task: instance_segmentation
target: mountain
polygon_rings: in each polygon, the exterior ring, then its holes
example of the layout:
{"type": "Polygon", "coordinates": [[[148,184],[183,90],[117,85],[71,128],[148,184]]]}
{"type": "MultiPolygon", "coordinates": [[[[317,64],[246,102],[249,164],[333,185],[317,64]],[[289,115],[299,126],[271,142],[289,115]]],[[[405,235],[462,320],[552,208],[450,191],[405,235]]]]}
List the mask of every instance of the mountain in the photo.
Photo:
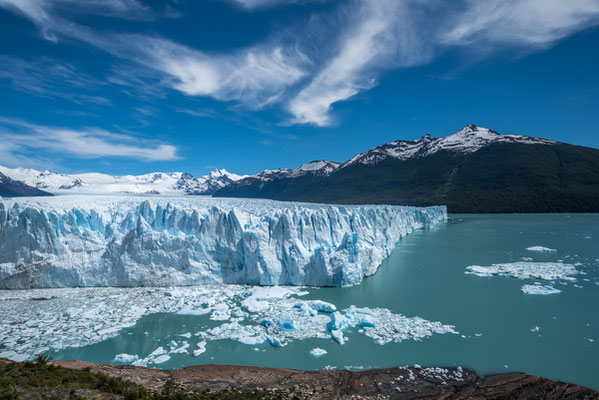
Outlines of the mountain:
{"type": "Polygon", "coordinates": [[[5,175],[0,172],[0,197],[10,197],[33,196],[50,196],[51,194],[30,186],[22,182],[14,180],[5,175]]]}
{"type": "Polygon", "coordinates": [[[469,125],[454,134],[440,138],[433,138],[428,135],[412,141],[397,140],[360,154],[341,164],[323,161],[309,163],[294,170],[275,170],[242,179],[214,193],[218,197],[251,197],[316,202],[351,204],[375,203],[423,206],[438,204],[446,204],[450,212],[498,213],[503,212],[599,212],[599,150],[566,144],[544,139],[518,135],[503,135],[486,128],[469,125]],[[310,164],[319,165],[320,169],[301,168],[310,164]]]}
{"type": "MultiPolygon", "coordinates": [[[[208,175],[197,178],[190,174],[178,172],[172,173],[165,173],[159,172],[135,176],[133,175],[115,176],[99,173],[69,174],[59,174],[49,171],[40,171],[22,168],[11,169],[0,166],[0,172],[11,179],[41,190],[56,194],[78,193],[89,194],[110,194],[125,193],[159,195],[181,195],[185,194],[202,195],[210,195],[229,184],[246,177],[230,173],[223,169],[214,170],[208,175]]],[[[27,195],[36,195],[34,191],[27,195]]]]}

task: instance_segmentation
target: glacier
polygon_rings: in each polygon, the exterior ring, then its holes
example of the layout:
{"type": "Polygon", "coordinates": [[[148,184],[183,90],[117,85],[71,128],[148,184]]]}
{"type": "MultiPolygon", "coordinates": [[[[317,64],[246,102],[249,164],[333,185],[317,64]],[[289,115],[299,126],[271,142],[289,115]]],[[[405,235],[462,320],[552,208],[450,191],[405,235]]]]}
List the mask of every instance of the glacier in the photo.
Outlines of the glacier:
{"type": "MultiPolygon", "coordinates": [[[[176,197],[106,196],[69,195],[44,198],[0,199],[0,289],[106,286],[173,286],[224,283],[233,284],[271,285],[345,286],[357,284],[365,277],[374,274],[381,263],[391,252],[400,238],[416,229],[428,228],[447,220],[447,212],[444,206],[422,208],[384,205],[342,206],[256,200],[176,197]]],[[[260,298],[253,306],[261,307],[260,298]]]]}

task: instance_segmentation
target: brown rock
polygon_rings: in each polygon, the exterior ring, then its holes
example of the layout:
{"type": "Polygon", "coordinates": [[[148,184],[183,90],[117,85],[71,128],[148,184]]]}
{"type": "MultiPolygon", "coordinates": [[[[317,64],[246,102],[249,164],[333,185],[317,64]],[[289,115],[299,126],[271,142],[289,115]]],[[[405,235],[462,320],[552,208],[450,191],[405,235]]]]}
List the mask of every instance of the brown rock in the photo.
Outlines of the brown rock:
{"type": "Polygon", "coordinates": [[[214,391],[239,388],[254,389],[286,389],[302,394],[304,398],[324,399],[468,399],[542,399],[546,400],[571,399],[599,399],[599,393],[583,387],[519,373],[496,375],[482,379],[473,372],[466,370],[461,371],[462,378],[458,378],[457,369],[448,367],[446,377],[428,368],[390,368],[356,372],[333,370],[304,371],[284,369],[228,365],[198,365],[171,371],[139,367],[89,363],[81,361],[60,361],[54,363],[63,367],[79,369],[88,368],[92,371],[129,380],[152,390],[161,390],[165,383],[172,379],[176,384],[185,389],[209,389],[214,391]]]}

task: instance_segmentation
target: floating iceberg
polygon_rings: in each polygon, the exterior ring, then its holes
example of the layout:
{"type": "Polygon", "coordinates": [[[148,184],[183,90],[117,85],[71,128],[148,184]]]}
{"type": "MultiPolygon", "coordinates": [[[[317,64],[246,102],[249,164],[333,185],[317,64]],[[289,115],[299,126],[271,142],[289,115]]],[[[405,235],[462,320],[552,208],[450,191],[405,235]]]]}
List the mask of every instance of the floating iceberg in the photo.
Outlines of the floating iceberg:
{"type": "MultiPolygon", "coordinates": [[[[357,284],[365,277],[375,273],[382,260],[388,256],[400,238],[416,229],[426,228],[447,220],[446,208],[441,206],[424,208],[379,205],[375,206],[340,206],[294,203],[263,200],[196,198],[153,198],[149,200],[136,196],[103,197],[69,196],[58,196],[47,198],[0,199],[0,288],[73,287],[100,286],[160,286],[226,283],[230,284],[340,286],[357,284]]],[[[260,303],[247,306],[264,306],[260,303]]]]}
{"type": "Polygon", "coordinates": [[[503,264],[493,264],[490,266],[477,266],[475,265],[467,267],[465,273],[483,277],[500,276],[507,276],[522,279],[539,279],[551,281],[558,280],[576,281],[574,275],[583,274],[574,265],[557,262],[530,262],[523,261],[503,264]]]}
{"type": "Polygon", "coordinates": [[[529,247],[525,250],[536,252],[555,252],[558,250],[541,246],[532,246],[530,247],[529,247]]]}
{"type": "Polygon", "coordinates": [[[125,353],[120,353],[122,354],[118,354],[114,357],[114,361],[120,363],[130,364],[138,360],[140,358],[136,355],[132,355],[125,353]]]}
{"type": "Polygon", "coordinates": [[[526,294],[539,295],[548,295],[561,293],[561,290],[557,289],[550,285],[523,285],[521,288],[522,292],[526,294]]]}
{"type": "Polygon", "coordinates": [[[327,351],[323,349],[319,348],[315,348],[310,351],[310,354],[315,357],[320,357],[327,354],[327,351]]]}

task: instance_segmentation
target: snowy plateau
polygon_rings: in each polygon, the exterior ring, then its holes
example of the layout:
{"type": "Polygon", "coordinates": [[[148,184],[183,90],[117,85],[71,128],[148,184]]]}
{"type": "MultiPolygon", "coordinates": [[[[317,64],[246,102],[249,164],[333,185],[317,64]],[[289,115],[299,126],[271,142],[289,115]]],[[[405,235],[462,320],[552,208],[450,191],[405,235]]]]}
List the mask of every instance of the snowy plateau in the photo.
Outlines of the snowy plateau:
{"type": "Polygon", "coordinates": [[[217,284],[344,286],[358,284],[364,277],[374,274],[381,263],[391,252],[401,237],[416,229],[427,228],[446,221],[448,212],[444,206],[422,208],[395,206],[340,206],[279,202],[266,200],[222,199],[198,197],[163,197],[63,195],[53,197],[0,199],[0,289],[102,286],[155,286],[217,284]]]}

